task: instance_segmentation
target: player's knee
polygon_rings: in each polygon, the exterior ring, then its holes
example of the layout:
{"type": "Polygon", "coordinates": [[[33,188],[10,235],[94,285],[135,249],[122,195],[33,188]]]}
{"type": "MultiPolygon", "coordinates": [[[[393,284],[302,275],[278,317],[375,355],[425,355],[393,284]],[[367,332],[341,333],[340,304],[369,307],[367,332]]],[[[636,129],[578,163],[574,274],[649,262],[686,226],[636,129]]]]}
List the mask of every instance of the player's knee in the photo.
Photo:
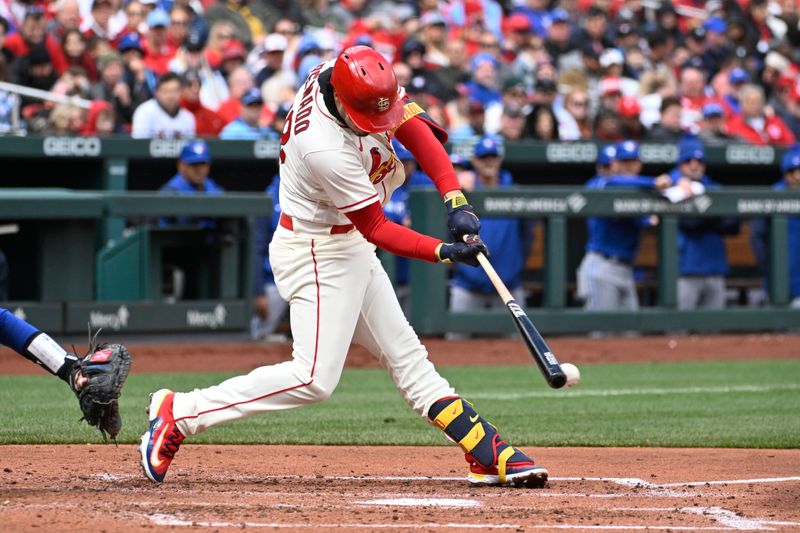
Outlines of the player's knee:
{"type": "Polygon", "coordinates": [[[317,403],[325,401],[330,398],[335,389],[336,383],[330,384],[326,384],[320,381],[315,380],[309,387],[307,392],[311,403],[317,403]]]}

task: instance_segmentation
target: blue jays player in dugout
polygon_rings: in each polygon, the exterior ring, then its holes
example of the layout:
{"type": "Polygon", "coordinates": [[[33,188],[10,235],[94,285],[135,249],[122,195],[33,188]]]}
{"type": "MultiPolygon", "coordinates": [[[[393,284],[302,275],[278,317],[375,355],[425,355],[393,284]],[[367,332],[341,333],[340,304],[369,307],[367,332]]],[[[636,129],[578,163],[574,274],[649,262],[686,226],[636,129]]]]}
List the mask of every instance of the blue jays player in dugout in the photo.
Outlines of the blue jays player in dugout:
{"type": "Polygon", "coordinates": [[[450,385],[429,361],[427,351],[409,324],[375,251],[377,246],[396,254],[432,262],[464,262],[478,267],[477,253],[488,253],[478,235],[481,224],[461,190],[443,145],[446,135],[400,87],[389,62],[379,52],[363,45],[346,48],[337,58],[314,67],[297,93],[281,139],[279,194],[282,214],[270,246],[270,259],[278,291],[289,302],[293,343],[291,361],[263,367],[213,386],[184,393],[163,389],[151,395],[149,428],[142,437],[140,448],[143,471],[150,480],[161,483],[184,439],[222,423],[269,411],[293,408],[327,399],[338,384],[351,341],[365,346],[386,368],[409,407],[430,423],[440,428],[467,455],[469,482],[478,485],[516,485],[534,488],[544,486],[549,474],[522,451],[508,444],[450,385]],[[439,191],[447,207],[452,242],[444,242],[388,220],[381,207],[406,179],[389,140],[395,136],[414,156],[439,191]]]}

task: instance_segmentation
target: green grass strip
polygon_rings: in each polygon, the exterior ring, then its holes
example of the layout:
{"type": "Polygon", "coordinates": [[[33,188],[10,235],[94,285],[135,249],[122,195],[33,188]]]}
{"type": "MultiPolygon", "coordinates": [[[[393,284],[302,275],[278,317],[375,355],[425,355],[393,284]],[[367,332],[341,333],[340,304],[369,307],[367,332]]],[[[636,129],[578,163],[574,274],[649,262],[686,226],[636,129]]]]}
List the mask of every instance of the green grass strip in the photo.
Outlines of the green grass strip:
{"type": "MultiPolygon", "coordinates": [[[[501,435],[514,444],[526,446],[634,446],[776,448],[800,448],[800,360],[746,362],[708,362],[648,364],[583,365],[581,386],[557,391],[548,388],[533,366],[449,367],[441,371],[461,395],[474,403],[477,410],[500,429],[501,435]]],[[[287,411],[269,413],[214,428],[190,440],[197,443],[261,444],[443,445],[449,441],[407,408],[384,370],[375,369],[346,370],[334,395],[326,402],[287,411]]],[[[47,376],[0,376],[0,444],[102,443],[99,433],[80,422],[76,399],[62,382],[47,376]]],[[[119,442],[136,443],[148,424],[145,410],[148,393],[162,387],[183,391],[219,383],[231,373],[131,375],[120,402],[125,425],[119,442]]]]}

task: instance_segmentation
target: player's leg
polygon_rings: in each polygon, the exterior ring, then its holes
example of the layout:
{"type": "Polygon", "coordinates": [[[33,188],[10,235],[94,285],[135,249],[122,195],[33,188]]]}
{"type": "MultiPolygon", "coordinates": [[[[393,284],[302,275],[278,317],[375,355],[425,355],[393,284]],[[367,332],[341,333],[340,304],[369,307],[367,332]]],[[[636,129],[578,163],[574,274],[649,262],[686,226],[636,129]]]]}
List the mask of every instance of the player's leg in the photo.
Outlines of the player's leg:
{"type": "MultiPolygon", "coordinates": [[[[484,301],[480,294],[456,285],[451,285],[449,289],[450,297],[450,310],[454,312],[469,311],[483,308],[484,301]]],[[[466,340],[470,338],[469,333],[457,332],[447,332],[444,337],[448,340],[466,340]]]]}
{"type": "Polygon", "coordinates": [[[246,375],[231,378],[218,385],[185,393],[174,393],[165,389],[154,394],[150,406],[150,429],[143,435],[140,450],[145,474],[153,481],[162,481],[173,457],[185,436],[199,433],[214,425],[269,411],[287,409],[327,399],[338,383],[358,317],[374,254],[371,247],[355,232],[333,238],[312,239],[295,237],[287,230],[279,228],[270,247],[270,255],[277,285],[281,293],[289,302],[293,339],[292,361],[258,368],[246,375]]]}
{"type": "Polygon", "coordinates": [[[427,351],[403,314],[388,278],[376,257],[373,262],[375,268],[364,298],[361,314],[353,341],[366,347],[386,368],[404,399],[413,410],[444,431],[448,438],[457,443],[467,455],[470,465],[469,482],[488,485],[517,484],[532,486],[543,486],[547,478],[547,470],[535,464],[527,455],[503,441],[494,427],[478,415],[471,405],[456,395],[454,390],[429,361],[427,351]]]}
{"type": "Polygon", "coordinates": [[[697,278],[684,276],[678,279],[677,290],[678,308],[683,310],[696,309],[699,303],[700,293],[700,288],[697,283],[697,278]]]}
{"type": "Polygon", "coordinates": [[[705,289],[704,294],[703,308],[708,309],[724,309],[726,304],[726,293],[725,278],[722,276],[709,276],[704,278],[705,289]]]}

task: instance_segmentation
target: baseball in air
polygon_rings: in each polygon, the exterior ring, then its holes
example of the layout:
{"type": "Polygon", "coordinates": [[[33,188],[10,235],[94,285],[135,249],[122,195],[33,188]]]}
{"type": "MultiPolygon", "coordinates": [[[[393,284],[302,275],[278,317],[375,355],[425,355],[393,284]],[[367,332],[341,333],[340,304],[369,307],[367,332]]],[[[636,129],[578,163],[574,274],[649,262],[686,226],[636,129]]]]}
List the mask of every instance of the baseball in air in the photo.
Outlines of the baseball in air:
{"type": "Polygon", "coordinates": [[[570,363],[564,363],[560,365],[562,370],[567,378],[565,386],[568,387],[572,387],[576,385],[580,382],[580,372],[578,368],[574,365],[570,363]]]}

